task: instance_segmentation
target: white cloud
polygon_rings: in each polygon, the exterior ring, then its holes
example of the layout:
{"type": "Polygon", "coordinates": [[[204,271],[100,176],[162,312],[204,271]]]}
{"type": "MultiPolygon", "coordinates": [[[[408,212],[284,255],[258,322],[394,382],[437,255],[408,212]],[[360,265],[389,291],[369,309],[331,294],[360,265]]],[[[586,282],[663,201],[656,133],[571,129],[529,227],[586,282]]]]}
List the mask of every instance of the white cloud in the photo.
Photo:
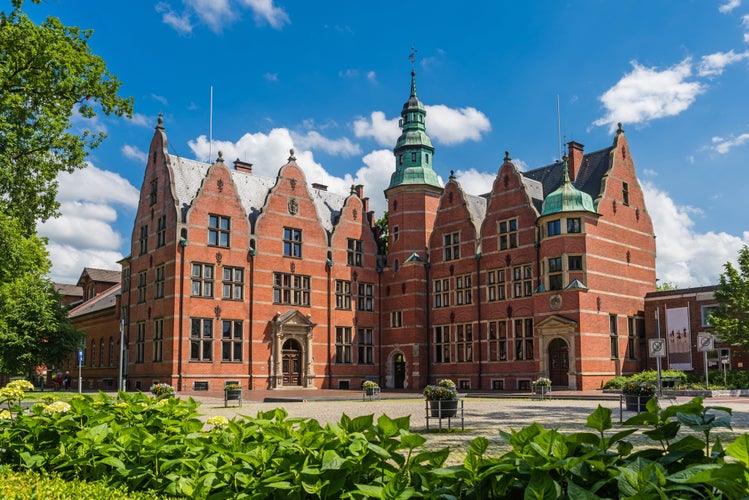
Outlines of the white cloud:
{"type": "Polygon", "coordinates": [[[310,131],[303,135],[295,133],[292,134],[293,139],[296,146],[303,149],[321,150],[332,155],[339,155],[345,157],[361,154],[361,150],[359,146],[353,143],[347,138],[334,139],[329,139],[323,136],[319,133],[315,131],[310,131]]]}
{"type": "Polygon", "coordinates": [[[241,0],[241,3],[250,7],[253,11],[254,18],[257,24],[261,24],[266,22],[275,29],[279,29],[283,27],[284,24],[290,23],[290,19],[284,9],[273,5],[273,0],[241,0]]]}
{"type": "Polygon", "coordinates": [[[132,118],[130,118],[129,123],[137,126],[150,127],[157,121],[148,116],[140,113],[133,113],[132,118]]]}
{"type": "Polygon", "coordinates": [[[649,182],[644,182],[643,187],[646,204],[653,223],[657,239],[657,276],[661,282],[670,282],[680,287],[703,286],[717,283],[723,264],[730,261],[735,262],[738,251],[744,244],[749,244],[749,232],[744,232],[741,237],[722,232],[718,233],[713,232],[699,233],[695,232],[692,217],[702,215],[701,211],[692,207],[676,205],[667,192],[660,190],[649,182]]]}
{"type": "Polygon", "coordinates": [[[713,137],[712,140],[713,146],[710,148],[720,154],[724,154],[728,153],[731,148],[743,145],[744,143],[749,142],[749,133],[745,133],[735,137],[729,138],[713,137]]]}
{"type": "Polygon", "coordinates": [[[237,15],[230,4],[229,0],[183,0],[184,3],[191,8],[195,15],[215,33],[220,33],[224,25],[229,25],[234,22],[237,15]]]}
{"type": "Polygon", "coordinates": [[[159,95],[155,94],[152,93],[151,96],[153,99],[161,103],[162,105],[166,106],[168,105],[168,101],[166,97],[164,96],[159,95]]]}
{"type": "Polygon", "coordinates": [[[121,150],[123,154],[126,158],[134,160],[144,164],[147,160],[147,154],[135,146],[129,145],[124,145],[121,150]]]}
{"type": "Polygon", "coordinates": [[[51,280],[67,283],[75,283],[84,267],[94,267],[108,269],[120,269],[117,263],[123,256],[117,250],[129,235],[123,236],[116,231],[113,226],[118,219],[118,210],[133,211],[137,206],[139,195],[138,190],[118,174],[97,168],[90,163],[85,169],[77,170],[72,173],[61,173],[58,177],[59,187],[57,199],[61,204],[59,217],[45,221],[39,227],[39,234],[49,239],[48,249],[52,263],[51,280]]]}
{"type": "Polygon", "coordinates": [[[736,54],[732,49],[728,52],[719,52],[702,57],[698,67],[698,74],[703,77],[708,76],[718,76],[722,74],[725,67],[729,65],[740,61],[749,57],[749,51],[736,54]]]}
{"type": "Polygon", "coordinates": [[[686,59],[680,63],[662,71],[655,68],[647,68],[634,61],[630,64],[635,68],[601,96],[599,98],[606,110],[606,115],[593,123],[598,126],[609,125],[609,132],[613,133],[618,122],[629,124],[644,124],[655,119],[677,115],[688,108],[705,89],[700,83],[686,81],[691,75],[691,59],[686,59]]]}
{"type": "Polygon", "coordinates": [[[376,72],[374,71],[371,71],[367,72],[367,80],[372,83],[377,83],[376,74],[376,72]]]}
{"type": "Polygon", "coordinates": [[[363,117],[357,119],[354,123],[354,132],[356,137],[361,138],[369,137],[374,139],[377,143],[383,146],[391,146],[395,144],[400,134],[399,122],[399,118],[387,119],[385,113],[378,111],[373,111],[370,116],[370,121],[363,117]]]}
{"type": "Polygon", "coordinates": [[[162,14],[162,21],[180,34],[185,35],[191,33],[193,28],[190,18],[190,15],[187,11],[181,14],[177,14],[168,3],[164,2],[156,3],[155,11],[162,14]]]}
{"type": "Polygon", "coordinates": [[[479,141],[483,132],[491,131],[491,125],[486,115],[472,107],[468,107],[457,109],[450,108],[444,105],[435,105],[433,106],[426,106],[427,116],[426,122],[427,126],[427,131],[434,140],[446,145],[454,145],[469,141],[479,141]]]}
{"type": "MultiPolygon", "coordinates": [[[[433,140],[445,145],[456,145],[470,140],[477,141],[481,139],[481,134],[491,130],[491,125],[486,115],[472,107],[455,109],[442,105],[426,106],[427,117],[426,122],[427,132],[433,140]]],[[[385,146],[392,146],[397,140],[401,132],[398,125],[400,118],[387,119],[385,114],[379,110],[371,113],[369,120],[363,117],[358,118],[354,123],[354,132],[357,137],[371,137],[379,144],[385,146]]]]}
{"type": "Polygon", "coordinates": [[[722,13],[729,13],[735,9],[736,8],[740,6],[741,2],[741,0],[727,0],[725,3],[719,6],[719,11],[722,13]]]}
{"type": "Polygon", "coordinates": [[[278,74],[276,73],[267,73],[267,71],[264,75],[264,78],[269,81],[273,82],[277,82],[278,80],[278,74]]]}
{"type": "Polygon", "coordinates": [[[474,168],[472,168],[467,171],[459,170],[455,173],[456,180],[458,181],[465,192],[476,196],[490,192],[496,177],[497,172],[492,173],[488,172],[480,172],[474,168]]]}
{"type": "Polygon", "coordinates": [[[643,174],[647,176],[653,177],[658,175],[657,171],[652,169],[647,169],[647,168],[643,170],[643,174]]]}

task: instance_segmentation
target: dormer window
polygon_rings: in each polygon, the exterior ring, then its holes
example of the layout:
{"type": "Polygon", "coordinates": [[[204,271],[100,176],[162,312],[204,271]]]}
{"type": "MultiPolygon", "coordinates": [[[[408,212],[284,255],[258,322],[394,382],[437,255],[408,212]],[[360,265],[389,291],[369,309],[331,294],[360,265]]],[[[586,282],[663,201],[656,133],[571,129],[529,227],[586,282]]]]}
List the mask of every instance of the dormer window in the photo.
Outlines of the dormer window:
{"type": "Polygon", "coordinates": [[[89,300],[95,297],[96,293],[95,285],[94,283],[90,283],[87,287],[86,292],[86,300],[89,300]]]}

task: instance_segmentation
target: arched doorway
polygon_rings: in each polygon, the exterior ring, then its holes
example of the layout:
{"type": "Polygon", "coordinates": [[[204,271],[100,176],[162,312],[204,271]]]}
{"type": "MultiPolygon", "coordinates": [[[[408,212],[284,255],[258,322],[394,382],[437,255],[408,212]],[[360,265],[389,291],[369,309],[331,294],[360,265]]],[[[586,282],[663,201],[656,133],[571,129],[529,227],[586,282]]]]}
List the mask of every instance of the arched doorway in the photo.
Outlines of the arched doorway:
{"type": "Polygon", "coordinates": [[[403,389],[405,380],[406,370],[406,365],[403,354],[397,354],[393,359],[394,388],[399,389],[403,389]]]}
{"type": "Polygon", "coordinates": [[[553,386],[560,386],[567,387],[569,384],[568,371],[569,373],[569,351],[567,343],[562,338],[556,338],[550,342],[548,349],[549,373],[549,377],[553,386]]]}
{"type": "Polygon", "coordinates": [[[284,342],[282,349],[282,362],[283,386],[300,386],[302,381],[301,372],[302,351],[301,347],[297,341],[293,339],[289,339],[284,342]]]}

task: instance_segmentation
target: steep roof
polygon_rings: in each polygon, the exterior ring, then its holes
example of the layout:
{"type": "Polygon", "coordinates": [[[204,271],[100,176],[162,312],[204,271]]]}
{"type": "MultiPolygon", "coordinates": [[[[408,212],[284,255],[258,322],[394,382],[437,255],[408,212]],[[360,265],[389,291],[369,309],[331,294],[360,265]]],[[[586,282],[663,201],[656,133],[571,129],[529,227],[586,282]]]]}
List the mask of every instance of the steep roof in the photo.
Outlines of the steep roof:
{"type": "Polygon", "coordinates": [[[116,306],[116,298],[120,293],[121,285],[117,284],[92,298],[89,300],[73,308],[69,312],[69,317],[72,318],[78,317],[116,306]]]}
{"type": "Polygon", "coordinates": [[[121,272],[119,271],[90,268],[84,268],[77,284],[80,286],[86,275],[91,281],[109,283],[121,283],[121,272]]]}
{"type": "Polygon", "coordinates": [[[78,297],[83,298],[83,291],[82,287],[76,285],[68,284],[55,283],[54,286],[55,290],[61,295],[63,296],[78,297]]]}
{"type": "MultiPolygon", "coordinates": [[[[594,201],[599,197],[601,190],[601,182],[609,167],[609,157],[613,146],[585,154],[578,170],[572,183],[575,188],[591,196],[594,201]]],[[[561,160],[552,164],[522,173],[525,177],[541,182],[543,189],[543,197],[547,196],[562,185],[564,173],[564,164],[561,160]]]]}
{"type": "MultiPolygon", "coordinates": [[[[191,205],[211,165],[206,163],[184,158],[174,155],[169,155],[169,160],[173,170],[175,192],[183,220],[188,209],[191,205]]],[[[248,216],[252,226],[262,210],[269,192],[276,182],[274,178],[263,177],[250,172],[229,168],[240,198],[240,202],[248,216]]],[[[324,228],[330,233],[333,228],[335,220],[339,216],[345,201],[345,196],[322,189],[315,188],[310,185],[308,189],[324,228]]]]}

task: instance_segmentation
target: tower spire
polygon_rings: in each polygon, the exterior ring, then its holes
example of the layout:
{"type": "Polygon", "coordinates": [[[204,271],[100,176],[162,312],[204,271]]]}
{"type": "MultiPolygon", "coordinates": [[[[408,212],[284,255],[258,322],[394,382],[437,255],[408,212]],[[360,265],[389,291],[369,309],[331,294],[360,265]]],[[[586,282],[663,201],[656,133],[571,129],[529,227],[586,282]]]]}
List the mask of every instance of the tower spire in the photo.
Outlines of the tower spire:
{"type": "Polygon", "coordinates": [[[416,97],[415,63],[416,58],[416,54],[418,51],[413,45],[411,48],[411,52],[409,56],[409,60],[411,61],[411,82],[410,97],[416,97]]]}

